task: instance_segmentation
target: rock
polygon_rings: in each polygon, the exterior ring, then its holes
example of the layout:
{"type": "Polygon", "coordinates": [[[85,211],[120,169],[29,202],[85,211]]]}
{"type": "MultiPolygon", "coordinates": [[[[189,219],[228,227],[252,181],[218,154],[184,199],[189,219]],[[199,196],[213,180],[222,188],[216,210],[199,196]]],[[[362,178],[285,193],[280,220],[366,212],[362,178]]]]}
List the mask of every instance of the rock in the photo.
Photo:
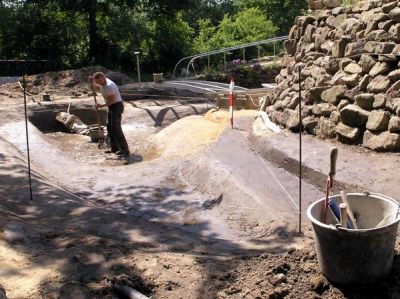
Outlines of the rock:
{"type": "Polygon", "coordinates": [[[334,8],[332,11],[332,15],[335,16],[339,15],[340,14],[344,13],[344,8],[339,6],[339,7],[334,8]]]}
{"type": "Polygon", "coordinates": [[[398,7],[396,7],[392,9],[388,14],[389,18],[394,21],[398,23],[400,22],[400,8],[398,7]]]}
{"type": "Polygon", "coordinates": [[[322,137],[325,138],[329,138],[331,139],[336,138],[337,132],[336,134],[335,127],[336,129],[336,124],[332,123],[330,120],[323,117],[321,117],[318,122],[318,124],[315,130],[316,130],[317,135],[322,137]]]}
{"type": "Polygon", "coordinates": [[[376,62],[371,56],[366,54],[362,54],[358,63],[361,67],[363,72],[365,73],[369,73],[372,68],[373,68],[376,63],[376,62]]]}
{"type": "Polygon", "coordinates": [[[365,35],[366,35],[373,31],[378,29],[378,22],[373,20],[369,20],[366,27],[365,31],[365,35]]]}
{"type": "Polygon", "coordinates": [[[304,41],[310,43],[314,42],[314,35],[316,28],[316,27],[310,24],[308,24],[305,30],[304,35],[304,41]]]}
{"type": "Polygon", "coordinates": [[[322,92],[329,88],[330,87],[317,87],[319,86],[310,88],[310,94],[309,98],[310,102],[312,102],[319,101],[321,97],[322,92]]]}
{"type": "MultiPolygon", "coordinates": [[[[287,121],[286,122],[286,127],[291,130],[296,132],[299,131],[300,123],[299,118],[299,114],[296,112],[298,111],[290,110],[290,115],[287,121]]],[[[284,110],[287,111],[288,111],[288,109],[284,110]]]]}
{"type": "Polygon", "coordinates": [[[386,102],[386,94],[376,94],[374,98],[373,109],[376,109],[385,108],[386,102]]]}
{"type": "Polygon", "coordinates": [[[397,42],[400,41],[400,24],[396,24],[392,25],[388,32],[389,34],[391,39],[397,42]]]}
{"type": "Polygon", "coordinates": [[[341,6],[340,0],[324,0],[324,2],[323,2],[326,7],[331,8],[335,8],[341,6]]]}
{"type": "Polygon", "coordinates": [[[302,120],[303,126],[304,128],[309,134],[316,135],[316,131],[315,130],[318,124],[318,120],[314,117],[312,116],[308,116],[302,120]]]}
{"type": "Polygon", "coordinates": [[[353,56],[359,55],[363,53],[363,48],[366,42],[366,40],[359,40],[359,41],[351,43],[347,43],[346,48],[344,54],[344,56],[348,57],[353,56]]]}
{"type": "Polygon", "coordinates": [[[390,11],[396,7],[396,2],[389,2],[391,3],[383,4],[382,7],[382,12],[386,14],[388,14],[390,11]]]}
{"type": "Polygon", "coordinates": [[[391,20],[386,20],[388,21],[379,22],[378,24],[378,28],[382,30],[389,31],[389,30],[392,26],[393,25],[397,23],[391,20]]]}
{"type": "Polygon", "coordinates": [[[378,29],[373,31],[368,34],[365,35],[365,39],[368,41],[372,41],[374,40],[382,42],[385,42],[390,40],[390,34],[384,30],[382,30],[378,29]]]}
{"type": "Polygon", "coordinates": [[[393,82],[400,80],[400,70],[398,69],[391,71],[388,75],[389,79],[393,82]]]}
{"type": "Polygon", "coordinates": [[[295,55],[296,51],[297,44],[295,39],[289,39],[284,42],[284,44],[285,48],[288,55],[295,55]]]}
{"type": "Polygon", "coordinates": [[[386,99],[385,108],[390,111],[395,113],[400,105],[400,98],[396,98],[388,97],[386,99]]]}
{"type": "Polygon", "coordinates": [[[372,77],[367,74],[366,75],[365,74],[359,82],[359,85],[358,86],[361,91],[366,91],[368,84],[371,82],[372,78],[372,77]]]}
{"type": "Polygon", "coordinates": [[[387,94],[390,94],[395,91],[399,91],[400,89],[400,80],[392,84],[392,86],[387,90],[387,94]]]}
{"type": "Polygon", "coordinates": [[[364,134],[363,139],[363,146],[364,146],[373,150],[380,151],[391,151],[398,150],[400,147],[400,135],[396,133],[391,133],[387,131],[380,133],[374,133],[370,131],[366,130],[364,134]]]}
{"type": "Polygon", "coordinates": [[[400,117],[396,116],[392,116],[390,119],[388,126],[389,132],[393,133],[396,132],[400,132],[400,117]]]}
{"type": "Polygon", "coordinates": [[[340,122],[336,127],[336,133],[338,134],[339,138],[342,142],[349,143],[353,143],[357,141],[360,137],[362,132],[359,128],[353,127],[348,126],[340,122]]]}
{"type": "Polygon", "coordinates": [[[342,79],[348,75],[343,71],[338,71],[332,78],[330,81],[330,85],[334,85],[332,86],[339,85],[345,85],[342,79]]]}
{"type": "Polygon", "coordinates": [[[373,107],[373,103],[375,99],[374,94],[366,93],[362,94],[360,94],[356,96],[355,95],[355,100],[356,104],[362,108],[367,110],[371,110],[373,107]]]}
{"type": "Polygon", "coordinates": [[[360,75],[358,73],[354,73],[356,74],[353,74],[345,76],[342,77],[340,82],[350,88],[357,86],[360,80],[360,75]]]}
{"type": "Polygon", "coordinates": [[[279,274],[274,275],[270,281],[274,286],[276,286],[287,281],[287,279],[285,275],[286,274],[281,273],[277,273],[279,274]]]}
{"type": "Polygon", "coordinates": [[[386,62],[379,62],[374,65],[374,67],[370,70],[369,74],[370,76],[375,77],[379,75],[383,75],[388,73],[391,69],[388,63],[386,62]]]}
{"type": "Polygon", "coordinates": [[[342,85],[337,85],[339,86],[334,86],[322,92],[321,97],[321,98],[324,102],[331,103],[334,105],[338,105],[337,104],[341,98],[343,98],[344,95],[347,89],[346,86],[342,85]]]}
{"type": "Polygon", "coordinates": [[[352,74],[358,74],[362,72],[362,68],[356,63],[353,62],[353,63],[348,64],[344,69],[345,72],[352,74]]]}
{"type": "Polygon", "coordinates": [[[298,28],[307,28],[305,27],[309,24],[315,23],[314,22],[316,19],[314,17],[310,16],[298,16],[295,21],[298,28]]]}
{"type": "Polygon", "coordinates": [[[340,113],[338,111],[334,110],[334,112],[333,110],[330,116],[330,121],[335,124],[338,124],[340,121],[340,113]]]}
{"type": "Polygon", "coordinates": [[[395,43],[389,42],[388,42],[369,41],[365,44],[364,49],[365,51],[369,53],[384,54],[388,54],[392,52],[396,45],[395,43]]]}
{"type": "Polygon", "coordinates": [[[339,111],[345,107],[350,104],[348,100],[344,99],[340,101],[337,107],[337,108],[339,111]]]}
{"type": "Polygon", "coordinates": [[[352,105],[347,105],[347,106],[340,110],[341,121],[345,124],[352,127],[362,127],[367,123],[369,115],[369,112],[365,110],[358,106],[351,104],[352,105]]]}
{"type": "Polygon", "coordinates": [[[290,102],[287,106],[287,108],[292,109],[296,108],[296,107],[299,103],[300,102],[300,98],[298,94],[295,94],[290,101],[290,102]]]}
{"type": "Polygon", "coordinates": [[[339,64],[340,70],[343,70],[344,71],[347,66],[352,63],[354,63],[354,61],[352,59],[348,58],[342,58],[341,60],[340,58],[339,64]]]}
{"type": "Polygon", "coordinates": [[[351,41],[351,38],[349,37],[342,37],[342,38],[334,42],[332,49],[332,57],[341,58],[339,57],[344,57],[347,44],[351,41]]]}
{"type": "Polygon", "coordinates": [[[375,110],[370,113],[370,114],[368,118],[368,121],[366,125],[366,128],[371,131],[378,131],[387,130],[390,118],[390,114],[388,111],[378,110],[380,111],[375,110]]]}
{"type": "Polygon", "coordinates": [[[384,76],[380,75],[376,77],[368,84],[367,89],[367,91],[373,93],[380,93],[385,92],[389,89],[391,84],[390,79],[386,76],[384,76]]]}
{"type": "Polygon", "coordinates": [[[310,278],[310,289],[321,295],[327,290],[329,289],[329,283],[327,279],[324,276],[320,275],[319,276],[315,276],[310,278]]]}
{"type": "Polygon", "coordinates": [[[329,103],[321,103],[319,104],[314,104],[312,108],[312,111],[314,115],[319,116],[329,117],[334,110],[336,109],[335,106],[329,103]]]}

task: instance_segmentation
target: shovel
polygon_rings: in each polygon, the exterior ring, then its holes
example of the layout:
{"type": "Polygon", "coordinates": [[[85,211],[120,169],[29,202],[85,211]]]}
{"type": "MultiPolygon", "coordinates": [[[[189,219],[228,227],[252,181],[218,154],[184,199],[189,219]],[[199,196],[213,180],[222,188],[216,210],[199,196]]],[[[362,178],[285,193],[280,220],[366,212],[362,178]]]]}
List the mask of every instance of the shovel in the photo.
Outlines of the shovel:
{"type": "Polygon", "coordinates": [[[100,119],[100,115],[99,110],[97,106],[96,92],[92,87],[93,93],[93,95],[95,104],[96,114],[98,129],[98,148],[103,148],[104,142],[104,134],[102,134],[102,131],[100,119]]]}
{"type": "Polygon", "coordinates": [[[327,221],[327,216],[329,205],[329,198],[330,190],[333,186],[334,177],[336,173],[336,164],[338,152],[338,150],[335,146],[334,148],[331,148],[330,157],[330,163],[329,172],[326,184],[326,195],[324,204],[323,208],[322,221],[325,225],[327,221]]]}

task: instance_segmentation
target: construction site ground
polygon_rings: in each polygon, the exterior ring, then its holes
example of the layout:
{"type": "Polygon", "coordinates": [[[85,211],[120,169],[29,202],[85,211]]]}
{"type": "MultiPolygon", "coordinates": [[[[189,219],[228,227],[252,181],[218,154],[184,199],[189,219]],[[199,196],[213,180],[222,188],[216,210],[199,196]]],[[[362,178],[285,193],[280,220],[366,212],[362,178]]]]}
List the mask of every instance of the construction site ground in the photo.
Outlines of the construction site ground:
{"type": "Polygon", "coordinates": [[[398,241],[392,272],[385,280],[369,285],[345,286],[329,282],[320,273],[314,249],[313,234],[305,212],[310,203],[323,197],[331,146],[340,148],[333,193],[370,190],[398,199],[398,174],[400,154],[377,153],[308,136],[303,135],[302,231],[299,235],[298,201],[299,197],[299,135],[286,131],[275,134],[266,129],[254,110],[235,111],[234,129],[230,127],[228,112],[215,109],[206,101],[187,102],[170,99],[138,100],[125,103],[123,126],[132,153],[129,163],[118,160],[90,141],[90,137],[64,132],[54,125],[54,110],[66,111],[70,102],[72,111],[94,115],[93,99],[83,94],[75,99],[67,95],[52,102],[39,104],[28,99],[30,146],[33,200],[29,196],[23,98],[8,85],[0,85],[0,179],[0,281],[11,298],[120,298],[115,291],[118,286],[127,286],[153,298],[400,298],[400,260],[397,253],[400,248],[398,241]]]}

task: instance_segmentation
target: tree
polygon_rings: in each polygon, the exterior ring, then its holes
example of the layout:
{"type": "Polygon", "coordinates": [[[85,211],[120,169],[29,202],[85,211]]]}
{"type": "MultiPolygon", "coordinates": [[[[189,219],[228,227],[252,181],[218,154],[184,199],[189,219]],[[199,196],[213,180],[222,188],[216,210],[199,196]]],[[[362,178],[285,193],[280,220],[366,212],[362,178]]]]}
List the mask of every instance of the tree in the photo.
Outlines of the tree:
{"type": "Polygon", "coordinates": [[[239,10],[247,9],[253,7],[258,7],[261,11],[265,12],[268,18],[278,29],[277,33],[280,35],[287,35],[290,29],[293,25],[295,17],[302,14],[302,10],[308,9],[308,4],[306,0],[236,0],[235,4],[239,10]]]}
{"type": "Polygon", "coordinates": [[[234,16],[226,15],[220,24],[216,29],[212,26],[211,21],[207,20],[200,23],[201,29],[199,35],[195,40],[195,49],[199,52],[206,50],[204,49],[210,50],[242,44],[265,39],[273,36],[276,32],[276,28],[260,9],[256,8],[250,8],[240,12],[234,16]]]}

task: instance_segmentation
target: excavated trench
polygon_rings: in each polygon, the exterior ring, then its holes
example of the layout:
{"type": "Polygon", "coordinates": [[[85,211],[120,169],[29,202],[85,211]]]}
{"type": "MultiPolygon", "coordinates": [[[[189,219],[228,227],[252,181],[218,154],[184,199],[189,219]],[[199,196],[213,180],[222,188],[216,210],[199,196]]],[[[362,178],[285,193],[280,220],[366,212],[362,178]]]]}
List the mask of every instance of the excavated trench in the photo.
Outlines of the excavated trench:
{"type": "MultiPolygon", "coordinates": [[[[31,160],[34,166],[43,170],[47,179],[85,200],[115,213],[173,226],[192,234],[214,240],[216,246],[226,247],[226,239],[235,250],[247,246],[259,250],[270,249],[280,251],[293,244],[295,237],[297,213],[296,207],[289,201],[297,196],[296,177],[270,164],[264,165],[263,159],[252,149],[247,136],[254,120],[254,111],[237,113],[236,130],[227,129],[226,112],[206,113],[211,107],[208,103],[182,103],[174,101],[146,101],[126,102],[123,118],[123,130],[127,138],[134,159],[128,165],[107,155],[87,136],[69,133],[55,118],[56,111],[67,111],[69,102],[46,103],[29,107],[31,160]],[[278,229],[286,237],[277,240],[275,233],[278,229]],[[279,187],[278,179],[286,189],[279,187]]],[[[25,125],[23,119],[14,122],[10,121],[0,127],[0,134],[25,154],[25,125]]],[[[70,111],[88,125],[96,123],[96,115],[91,99],[72,101],[70,111]]],[[[319,189],[306,183],[303,187],[309,199],[322,197],[319,189]]],[[[97,224],[96,230],[103,236],[112,236],[109,225],[97,224]]],[[[101,118],[104,125],[107,111],[101,111],[101,118]]],[[[82,229],[91,230],[92,224],[82,229]]]]}

